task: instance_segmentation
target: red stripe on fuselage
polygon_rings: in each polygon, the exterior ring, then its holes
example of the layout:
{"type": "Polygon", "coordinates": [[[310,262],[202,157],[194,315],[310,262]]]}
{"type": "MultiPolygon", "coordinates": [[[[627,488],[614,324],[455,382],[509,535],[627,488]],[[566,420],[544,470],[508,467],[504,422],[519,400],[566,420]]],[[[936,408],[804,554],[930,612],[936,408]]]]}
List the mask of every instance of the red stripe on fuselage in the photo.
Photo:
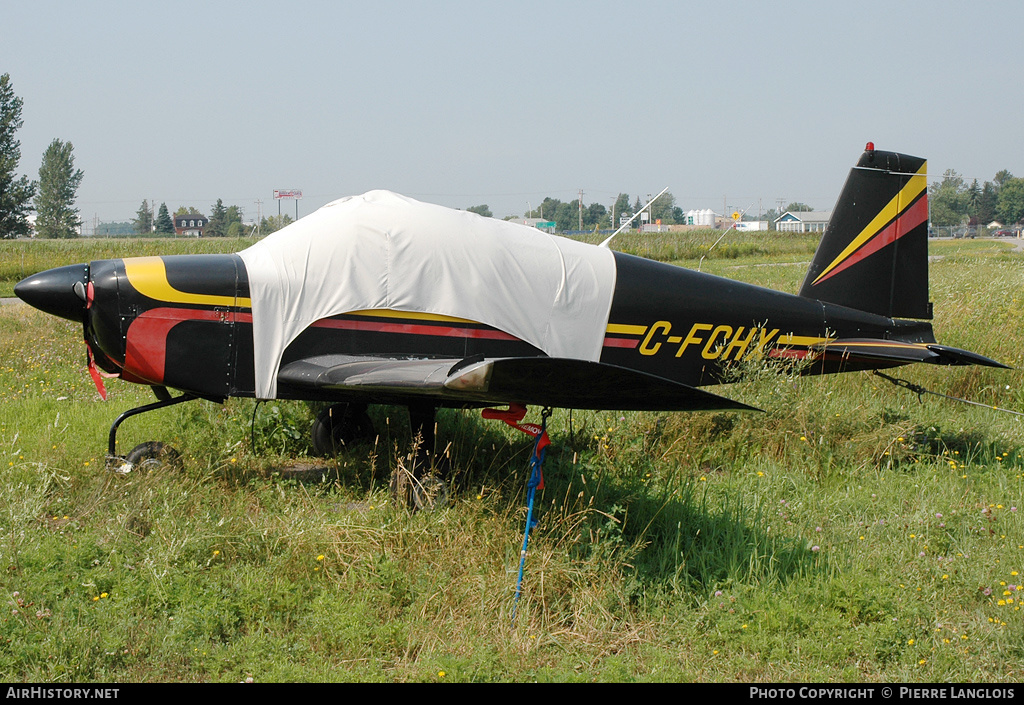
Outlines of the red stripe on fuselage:
{"type": "MultiPolygon", "coordinates": [[[[498,330],[487,328],[483,329],[475,328],[432,325],[328,318],[314,322],[311,327],[370,332],[480,339],[512,341],[519,341],[519,338],[498,330]]],[[[639,339],[605,337],[603,345],[607,347],[634,349],[639,345],[639,339]]]]}
{"type": "Polygon", "coordinates": [[[235,322],[252,323],[252,315],[248,313],[235,313],[210,310],[171,308],[167,307],[148,310],[138,316],[130,325],[127,333],[124,371],[135,377],[150,383],[163,384],[166,367],[166,343],[168,334],[173,327],[185,321],[235,322]]]}

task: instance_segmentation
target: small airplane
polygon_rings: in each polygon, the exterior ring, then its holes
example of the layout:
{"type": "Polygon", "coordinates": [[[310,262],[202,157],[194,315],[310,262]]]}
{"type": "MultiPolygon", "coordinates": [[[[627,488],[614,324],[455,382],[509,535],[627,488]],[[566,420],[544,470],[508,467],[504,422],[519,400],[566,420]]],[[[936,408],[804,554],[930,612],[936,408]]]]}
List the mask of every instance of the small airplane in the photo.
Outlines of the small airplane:
{"type": "MultiPolygon", "coordinates": [[[[90,372],[103,394],[99,368],[124,380],[152,386],[159,401],[124,412],[110,428],[109,455],[116,458],[116,428],[128,416],[198,398],[222,402],[229,396],[333,402],[314,422],[313,446],[322,455],[350,439],[373,434],[367,404],[405,404],[427,450],[433,452],[434,415],[439,407],[478,407],[503,404],[584,409],[681,411],[752,408],[699,387],[718,384],[726,367],[748,359],[800,360],[803,374],[824,374],[915,364],[1006,366],[975,353],[938,344],[933,336],[928,288],[926,160],[876,149],[870,142],[848,178],[798,295],[788,294],[626,254],[548,234],[538,230],[377,191],[337,200],[236,254],[124,258],[59,267],[27,277],[15,287],[16,295],[39,310],[82,323],[90,372]]],[[[128,453],[125,468],[162,452],[162,444],[150,441],[128,453]]]]}

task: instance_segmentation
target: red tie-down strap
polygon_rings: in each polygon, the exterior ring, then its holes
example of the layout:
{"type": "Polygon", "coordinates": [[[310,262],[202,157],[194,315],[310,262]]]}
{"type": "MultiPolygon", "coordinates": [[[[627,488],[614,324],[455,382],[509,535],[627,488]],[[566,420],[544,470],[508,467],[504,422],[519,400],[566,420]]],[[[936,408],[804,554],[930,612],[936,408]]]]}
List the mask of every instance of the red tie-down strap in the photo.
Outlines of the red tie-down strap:
{"type": "MultiPolygon", "coordinates": [[[[96,387],[99,396],[105,401],[107,398],[107,392],[102,380],[103,377],[113,378],[119,375],[102,372],[96,365],[90,343],[86,335],[85,342],[87,353],[87,365],[88,371],[96,387]]],[[[95,290],[93,284],[90,280],[87,285],[86,290],[86,311],[90,309],[93,303],[95,290]]]]}
{"type": "MultiPolygon", "coordinates": [[[[485,408],[481,411],[482,417],[486,419],[499,420],[516,429],[533,437],[535,441],[534,456],[539,460],[543,457],[542,452],[551,442],[544,426],[532,423],[520,423],[527,413],[526,407],[519,404],[510,404],[507,410],[499,409],[485,408]]],[[[541,473],[536,489],[544,489],[543,477],[541,473]]],[[[538,474],[540,469],[537,462],[538,474]]]]}
{"type": "Polygon", "coordinates": [[[87,358],[87,364],[89,373],[93,380],[100,397],[105,401],[107,398],[107,393],[103,383],[101,373],[94,360],[90,344],[86,340],[87,358]]]}

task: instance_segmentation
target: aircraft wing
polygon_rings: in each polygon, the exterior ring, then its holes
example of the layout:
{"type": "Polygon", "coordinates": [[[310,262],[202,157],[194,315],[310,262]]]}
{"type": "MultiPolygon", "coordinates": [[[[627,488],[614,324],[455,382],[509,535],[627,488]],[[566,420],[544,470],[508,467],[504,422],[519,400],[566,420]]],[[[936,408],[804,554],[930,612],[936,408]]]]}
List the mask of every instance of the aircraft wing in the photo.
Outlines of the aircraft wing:
{"type": "Polygon", "coordinates": [[[440,359],[403,359],[342,355],[323,355],[292,362],[282,366],[278,376],[279,384],[323,393],[384,399],[435,398],[440,403],[502,404],[508,403],[582,409],[673,411],[717,410],[758,410],[739,402],[657,376],[608,364],[571,359],[543,357],[440,359]]]}
{"type": "Polygon", "coordinates": [[[811,346],[811,350],[829,357],[839,357],[852,360],[889,361],[899,364],[920,362],[943,365],[966,365],[971,364],[1002,368],[1008,368],[1008,366],[972,352],[932,343],[911,343],[894,340],[876,339],[838,339],[811,346]]]}

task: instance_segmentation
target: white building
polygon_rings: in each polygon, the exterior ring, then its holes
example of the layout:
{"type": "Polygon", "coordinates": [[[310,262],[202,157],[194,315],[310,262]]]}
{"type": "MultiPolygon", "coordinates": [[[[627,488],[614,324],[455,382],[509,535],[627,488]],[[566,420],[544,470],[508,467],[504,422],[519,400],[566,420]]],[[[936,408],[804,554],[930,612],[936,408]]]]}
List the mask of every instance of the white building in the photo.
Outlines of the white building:
{"type": "Polygon", "coordinates": [[[832,211],[802,211],[794,212],[788,211],[775,220],[776,231],[789,232],[823,232],[832,216],[832,211]]]}
{"type": "Polygon", "coordinates": [[[710,209],[705,209],[701,210],[691,210],[686,212],[684,224],[687,225],[701,226],[714,228],[716,224],[716,214],[710,209]]]}

